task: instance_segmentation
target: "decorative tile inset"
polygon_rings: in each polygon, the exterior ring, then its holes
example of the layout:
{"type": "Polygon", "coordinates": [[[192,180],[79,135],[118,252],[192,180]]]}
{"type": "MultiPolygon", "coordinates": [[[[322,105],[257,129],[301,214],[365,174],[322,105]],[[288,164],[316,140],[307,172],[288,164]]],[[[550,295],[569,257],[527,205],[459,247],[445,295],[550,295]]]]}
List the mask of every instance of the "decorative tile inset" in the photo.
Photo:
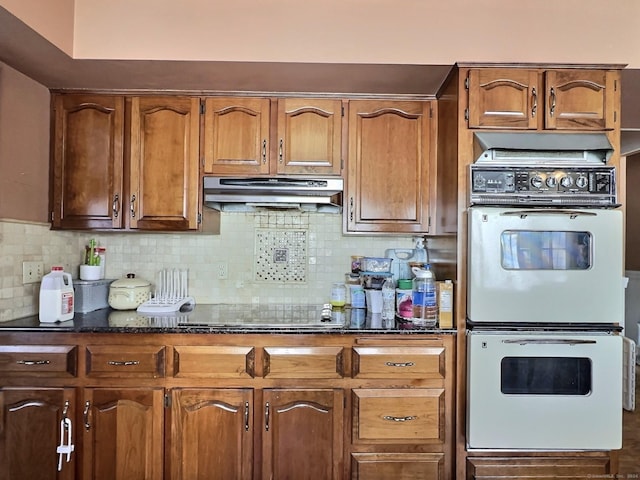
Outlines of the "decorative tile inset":
{"type": "Polygon", "coordinates": [[[308,235],[307,230],[261,228],[257,228],[255,232],[254,279],[258,281],[276,283],[307,283],[307,239],[308,235]]]}

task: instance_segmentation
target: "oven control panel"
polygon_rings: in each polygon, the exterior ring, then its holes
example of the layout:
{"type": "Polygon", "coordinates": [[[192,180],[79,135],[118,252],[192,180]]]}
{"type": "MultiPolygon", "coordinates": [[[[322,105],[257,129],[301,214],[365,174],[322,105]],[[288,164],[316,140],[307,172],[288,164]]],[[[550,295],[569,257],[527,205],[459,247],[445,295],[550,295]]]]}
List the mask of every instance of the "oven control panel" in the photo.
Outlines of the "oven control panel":
{"type": "Polygon", "coordinates": [[[472,204],[490,204],[507,205],[511,204],[554,205],[578,205],[614,206],[616,202],[615,179],[615,168],[606,166],[582,168],[583,167],[568,167],[558,168],[534,166],[529,167],[485,166],[473,164],[471,168],[470,189],[470,200],[472,204]]]}

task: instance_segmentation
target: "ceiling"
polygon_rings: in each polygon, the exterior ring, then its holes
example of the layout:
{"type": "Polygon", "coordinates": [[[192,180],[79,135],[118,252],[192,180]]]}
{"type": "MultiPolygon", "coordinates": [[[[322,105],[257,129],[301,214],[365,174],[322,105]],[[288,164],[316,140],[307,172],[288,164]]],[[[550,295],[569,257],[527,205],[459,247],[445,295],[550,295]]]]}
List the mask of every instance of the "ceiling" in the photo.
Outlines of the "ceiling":
{"type": "MultiPolygon", "coordinates": [[[[252,62],[118,60],[84,60],[72,58],[4,9],[0,7],[0,61],[8,65],[50,89],[85,89],[98,90],[212,92],[270,92],[319,93],[419,95],[435,95],[453,65],[414,65],[252,62]]],[[[640,70],[625,69],[622,73],[622,128],[640,128],[640,70]]]]}

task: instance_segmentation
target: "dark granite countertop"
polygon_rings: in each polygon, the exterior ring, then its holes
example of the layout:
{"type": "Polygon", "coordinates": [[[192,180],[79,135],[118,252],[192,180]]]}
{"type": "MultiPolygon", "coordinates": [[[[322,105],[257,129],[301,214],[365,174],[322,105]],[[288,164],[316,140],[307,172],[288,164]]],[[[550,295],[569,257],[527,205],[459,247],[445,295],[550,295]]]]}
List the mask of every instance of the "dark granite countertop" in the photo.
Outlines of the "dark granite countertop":
{"type": "Polygon", "coordinates": [[[191,311],[150,315],[139,313],[134,310],[115,310],[107,308],[84,314],[76,314],[72,320],[53,323],[40,323],[37,315],[0,323],[0,333],[9,331],[99,333],[254,333],[275,334],[279,333],[314,334],[357,334],[361,333],[398,334],[432,333],[439,334],[454,334],[456,329],[417,328],[410,324],[397,322],[387,326],[378,315],[372,314],[363,309],[333,309],[331,320],[321,321],[320,313],[322,305],[204,305],[196,305],[191,311]]]}

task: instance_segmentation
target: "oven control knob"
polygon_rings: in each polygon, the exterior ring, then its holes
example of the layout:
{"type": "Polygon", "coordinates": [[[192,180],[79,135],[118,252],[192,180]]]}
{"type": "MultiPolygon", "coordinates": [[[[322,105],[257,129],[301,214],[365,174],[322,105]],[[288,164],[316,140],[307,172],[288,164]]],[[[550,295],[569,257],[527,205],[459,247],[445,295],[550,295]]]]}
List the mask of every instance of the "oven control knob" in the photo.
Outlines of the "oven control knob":
{"type": "Polygon", "coordinates": [[[547,187],[552,188],[553,188],[556,186],[557,182],[556,178],[553,176],[551,176],[547,177],[545,184],[546,182],[547,187]]]}
{"type": "Polygon", "coordinates": [[[544,183],[544,182],[541,176],[539,175],[535,175],[531,178],[530,182],[533,187],[538,189],[542,187],[544,183]]]}
{"type": "Polygon", "coordinates": [[[586,187],[588,184],[588,180],[586,176],[582,175],[576,178],[576,186],[581,189],[586,187]]]}
{"type": "Polygon", "coordinates": [[[560,185],[565,188],[569,188],[572,184],[573,182],[572,178],[568,176],[563,176],[560,181],[560,185]]]}

